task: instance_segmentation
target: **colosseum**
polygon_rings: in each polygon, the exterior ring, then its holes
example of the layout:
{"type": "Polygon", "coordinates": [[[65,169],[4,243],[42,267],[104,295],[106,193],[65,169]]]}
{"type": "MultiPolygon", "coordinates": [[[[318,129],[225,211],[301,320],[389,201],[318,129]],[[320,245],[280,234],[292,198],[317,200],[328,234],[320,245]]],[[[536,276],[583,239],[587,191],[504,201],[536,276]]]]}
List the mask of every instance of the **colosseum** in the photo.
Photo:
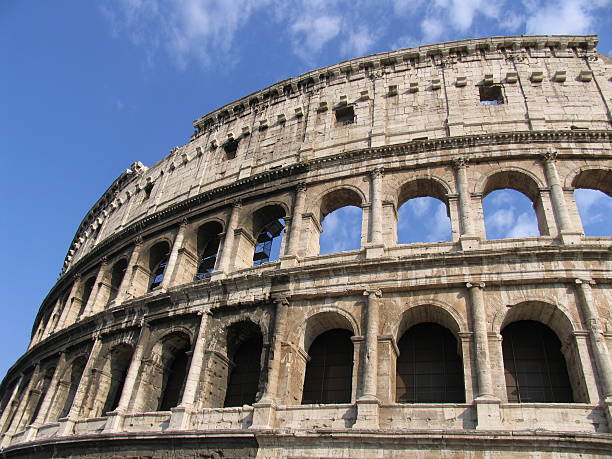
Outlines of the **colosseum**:
{"type": "Polygon", "coordinates": [[[612,454],[612,237],[586,236],[573,192],[577,189],[598,190],[612,197],[612,59],[597,52],[597,36],[521,36],[455,41],[357,58],[291,78],[237,100],[196,120],[192,137],[150,168],[136,162],[116,179],[86,214],[69,248],[60,278],[39,307],[28,350],[9,370],[0,387],[0,458],[14,458],[375,457],[598,457],[612,454]],[[513,189],[530,199],[540,235],[505,239],[486,238],[483,199],[493,191],[513,189]],[[420,196],[442,201],[451,225],[449,241],[398,243],[399,207],[420,196]],[[360,244],[352,250],[320,253],[325,217],[346,206],[358,208],[360,244]]]}

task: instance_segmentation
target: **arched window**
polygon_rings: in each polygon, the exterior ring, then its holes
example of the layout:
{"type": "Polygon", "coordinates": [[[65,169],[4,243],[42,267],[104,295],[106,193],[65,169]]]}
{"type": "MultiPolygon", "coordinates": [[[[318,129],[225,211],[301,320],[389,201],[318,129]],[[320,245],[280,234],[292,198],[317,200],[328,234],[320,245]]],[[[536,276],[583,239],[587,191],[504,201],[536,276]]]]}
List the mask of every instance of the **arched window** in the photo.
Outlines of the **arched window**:
{"type": "Polygon", "coordinates": [[[111,270],[110,285],[110,294],[108,302],[112,301],[118,296],[119,290],[127,269],[127,259],[121,259],[114,264],[111,270]]]}
{"type": "Polygon", "coordinates": [[[177,341],[177,342],[167,346],[175,347],[174,352],[164,360],[164,370],[162,395],[157,411],[167,411],[176,406],[180,403],[188,370],[190,345],[188,340],[177,341]]]}
{"type": "Polygon", "coordinates": [[[59,398],[64,400],[61,410],[55,420],[60,419],[68,415],[70,411],[86,364],[86,360],[84,356],[82,356],[75,359],[70,365],[69,369],[64,376],[63,382],[59,385],[63,387],[63,392],[59,398]]]}
{"type": "Polygon", "coordinates": [[[575,189],[574,196],[582,223],[585,236],[601,237],[607,237],[612,236],[612,170],[590,169],[580,172],[573,180],[572,185],[575,189]]]}
{"type": "Polygon", "coordinates": [[[166,242],[161,242],[156,244],[151,248],[149,258],[150,279],[149,288],[149,292],[159,287],[163,281],[166,267],[170,253],[170,245],[166,242]]]}
{"type": "Polygon", "coordinates": [[[511,189],[495,190],[487,195],[483,200],[483,208],[485,219],[485,226],[487,239],[522,238],[522,237],[539,236],[538,224],[536,215],[531,202],[528,197],[517,191],[511,189]]]}
{"type": "Polygon", "coordinates": [[[280,205],[270,205],[258,210],[253,213],[253,235],[256,241],[256,244],[253,255],[253,266],[257,266],[266,262],[278,260],[280,256],[280,252],[285,226],[284,218],[285,216],[285,211],[280,205]]]}
{"type": "Polygon", "coordinates": [[[446,328],[434,323],[420,323],[407,330],[399,341],[398,346],[400,354],[397,359],[396,396],[396,401],[406,403],[461,403],[465,402],[464,378],[462,361],[458,351],[457,341],[451,332],[446,328]]]}
{"type": "Polygon", "coordinates": [[[216,222],[210,222],[201,226],[198,231],[198,238],[197,236],[199,263],[194,280],[201,280],[209,278],[215,268],[220,242],[220,235],[222,231],[222,228],[220,224],[216,222]]]}
{"type": "Polygon", "coordinates": [[[441,184],[436,181],[428,179],[419,179],[403,185],[400,189],[398,201],[397,243],[401,244],[419,242],[435,242],[451,240],[451,225],[447,200],[446,196],[447,192],[441,184]]]}
{"type": "Polygon", "coordinates": [[[127,374],[133,353],[132,347],[126,344],[121,344],[112,349],[105,366],[105,377],[110,378],[103,387],[99,387],[98,390],[107,390],[101,415],[103,415],[116,409],[119,403],[127,374]]]}
{"type": "Polygon", "coordinates": [[[310,359],[306,366],[302,404],[319,404],[350,403],[352,392],[353,344],[351,340],[352,332],[344,329],[332,329],[321,334],[312,343],[308,351],[310,359]]]}
{"type": "Polygon", "coordinates": [[[356,191],[349,189],[339,189],[329,193],[321,200],[320,219],[322,230],[319,241],[319,254],[326,254],[351,250],[357,250],[361,248],[362,221],[362,200],[360,196],[356,191]]]}
{"type": "Polygon", "coordinates": [[[502,345],[508,402],[528,403],[533,402],[552,403],[573,402],[572,390],[567,370],[565,359],[561,351],[561,342],[553,331],[545,325],[535,321],[525,320],[511,323],[504,328],[501,333],[503,338],[502,345]]]}
{"type": "Polygon", "coordinates": [[[31,415],[29,420],[28,425],[33,423],[36,419],[40,411],[40,409],[50,387],[54,373],[57,369],[54,367],[47,369],[44,373],[43,377],[39,383],[38,392],[36,405],[31,415]]]}
{"type": "Polygon", "coordinates": [[[263,337],[258,326],[247,321],[234,324],[228,328],[228,352],[233,365],[230,371],[224,403],[225,407],[248,405],[255,403],[259,387],[261,368],[261,358],[263,343],[263,337]]]}
{"type": "Polygon", "coordinates": [[[85,309],[90,298],[92,292],[95,285],[95,275],[86,280],[83,287],[83,291],[82,298],[79,311],[78,313],[77,320],[82,316],[85,311],[85,309]]]}

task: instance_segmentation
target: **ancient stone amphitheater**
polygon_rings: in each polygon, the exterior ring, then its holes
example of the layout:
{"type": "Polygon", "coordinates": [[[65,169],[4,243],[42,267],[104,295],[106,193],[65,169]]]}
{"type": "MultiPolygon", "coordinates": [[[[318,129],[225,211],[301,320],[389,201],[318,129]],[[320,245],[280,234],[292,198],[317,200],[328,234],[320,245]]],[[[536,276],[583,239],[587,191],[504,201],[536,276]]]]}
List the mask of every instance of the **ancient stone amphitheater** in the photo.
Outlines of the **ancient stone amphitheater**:
{"type": "Polygon", "coordinates": [[[597,36],[583,36],[520,36],[458,41],[357,58],[272,85],[197,119],[193,137],[150,169],[137,162],[117,178],[84,218],[69,249],[60,278],[44,300],[34,323],[30,347],[5,376],[0,391],[1,457],[148,457],[451,457],[602,456],[612,453],[612,285],[612,237],[585,237],[573,192],[580,187],[612,193],[612,60],[596,51],[597,36]],[[482,200],[499,189],[515,189],[532,200],[540,236],[492,240],[485,235],[482,200]],[[451,221],[451,241],[432,243],[397,244],[398,209],[405,201],[426,195],[443,201],[451,221]],[[361,210],[361,246],[355,250],[320,255],[320,240],[325,216],[347,205],[361,210]]]}

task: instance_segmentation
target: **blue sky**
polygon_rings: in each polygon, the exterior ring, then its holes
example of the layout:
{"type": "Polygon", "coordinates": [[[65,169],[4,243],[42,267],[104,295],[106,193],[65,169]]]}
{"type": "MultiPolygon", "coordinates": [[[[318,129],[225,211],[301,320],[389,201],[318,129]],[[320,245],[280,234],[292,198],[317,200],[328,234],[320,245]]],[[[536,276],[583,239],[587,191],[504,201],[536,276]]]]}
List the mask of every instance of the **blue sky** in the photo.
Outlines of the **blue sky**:
{"type": "MultiPolygon", "coordinates": [[[[0,0],[0,89],[0,150],[3,164],[1,186],[2,237],[5,253],[0,273],[4,282],[0,302],[0,378],[25,349],[36,310],[56,279],[69,244],[84,214],[119,174],[137,159],[150,166],[176,146],[188,141],[194,119],[222,105],[282,79],[356,56],[421,44],[472,37],[534,33],[599,33],[600,51],[612,55],[612,0],[534,0],[514,1],[492,0],[295,0],[291,1],[269,0],[102,0],[95,2],[76,0],[0,0]]],[[[408,243],[420,234],[427,240],[446,239],[444,214],[436,202],[408,203],[399,212],[409,215],[411,235],[400,235],[408,243]],[[432,212],[439,224],[434,228],[416,228],[419,214],[432,212]]],[[[530,228],[519,202],[511,204],[512,212],[497,216],[501,238],[519,223],[530,228]]],[[[610,223],[597,222],[611,213],[605,199],[586,195],[583,199],[595,224],[610,228],[610,223]]],[[[347,209],[348,215],[329,216],[325,225],[355,217],[355,211],[347,209]]],[[[351,242],[350,225],[342,224],[342,239],[351,242]]]]}

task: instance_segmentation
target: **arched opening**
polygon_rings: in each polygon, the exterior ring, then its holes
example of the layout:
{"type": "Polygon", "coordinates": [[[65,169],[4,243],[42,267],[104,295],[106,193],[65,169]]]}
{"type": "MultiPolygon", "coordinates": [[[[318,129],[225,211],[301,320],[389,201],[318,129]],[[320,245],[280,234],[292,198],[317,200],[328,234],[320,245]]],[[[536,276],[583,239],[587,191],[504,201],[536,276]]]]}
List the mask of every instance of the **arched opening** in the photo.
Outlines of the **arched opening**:
{"type": "Polygon", "coordinates": [[[149,269],[150,273],[149,292],[159,287],[163,281],[166,267],[167,265],[170,253],[170,247],[168,243],[163,241],[156,244],[150,249],[149,256],[149,269]]]}
{"type": "Polygon", "coordinates": [[[319,240],[319,251],[320,255],[351,250],[357,250],[361,248],[362,221],[362,197],[355,191],[347,188],[343,188],[331,192],[324,196],[321,202],[319,221],[321,222],[322,231],[319,240]]]}
{"type": "Polygon", "coordinates": [[[157,411],[167,411],[176,406],[180,403],[188,370],[189,360],[190,342],[188,337],[185,334],[177,333],[165,339],[162,348],[162,363],[163,367],[161,373],[162,384],[161,389],[161,394],[157,408],[157,411]]]}
{"type": "Polygon", "coordinates": [[[253,215],[253,233],[256,243],[253,255],[253,267],[271,261],[275,261],[279,259],[285,227],[285,211],[283,207],[279,205],[269,205],[255,211],[253,215]]]}
{"type": "Polygon", "coordinates": [[[352,394],[353,346],[351,339],[352,332],[345,329],[331,329],[321,334],[313,341],[308,350],[309,359],[306,366],[302,399],[302,404],[319,404],[350,403],[352,394]]]}
{"type": "Polygon", "coordinates": [[[99,393],[106,391],[106,395],[104,399],[104,403],[101,414],[103,415],[116,409],[119,403],[127,374],[133,353],[133,349],[130,345],[124,344],[120,344],[111,350],[107,358],[103,374],[108,379],[105,381],[100,381],[98,388],[99,393]]]}
{"type": "Polygon", "coordinates": [[[95,276],[92,276],[86,280],[83,286],[83,290],[81,302],[79,311],[77,316],[77,320],[82,317],[83,314],[91,296],[91,294],[95,285],[95,280],[96,280],[95,276]]]}
{"type": "Polygon", "coordinates": [[[502,346],[508,402],[529,403],[537,402],[546,403],[565,403],[574,401],[565,359],[561,351],[561,342],[555,333],[547,326],[538,322],[529,320],[524,320],[510,323],[500,332],[503,338],[502,346]]]}
{"type": "Polygon", "coordinates": [[[201,280],[209,278],[214,270],[216,265],[217,258],[220,242],[220,235],[223,231],[221,224],[217,222],[209,222],[198,228],[197,240],[198,266],[194,280],[201,280]]]}
{"type": "Polygon", "coordinates": [[[482,208],[483,209],[485,230],[487,239],[519,238],[544,235],[548,235],[548,228],[537,183],[525,173],[514,171],[503,171],[492,175],[488,178],[483,191],[482,208]]]}
{"type": "Polygon", "coordinates": [[[68,415],[71,409],[86,364],[86,360],[85,356],[80,356],[73,360],[68,369],[65,373],[59,385],[61,389],[58,392],[57,408],[61,407],[57,415],[53,420],[56,421],[68,415]]]}
{"type": "Polygon", "coordinates": [[[419,179],[403,185],[400,189],[398,197],[397,243],[402,244],[409,243],[451,241],[451,224],[449,213],[448,201],[446,197],[447,192],[441,184],[436,181],[428,179],[419,179]]]}
{"type": "Polygon", "coordinates": [[[108,302],[113,301],[117,296],[119,292],[119,289],[124,278],[127,268],[127,259],[121,259],[114,264],[111,270],[110,283],[110,294],[108,302]]]}
{"type": "Polygon", "coordinates": [[[463,365],[456,339],[449,329],[435,323],[425,322],[413,326],[406,331],[398,343],[399,352],[396,369],[396,401],[402,403],[465,403],[465,395],[463,365]]]}
{"type": "Polygon", "coordinates": [[[37,387],[38,391],[36,404],[34,409],[30,416],[29,420],[28,425],[33,423],[36,419],[40,411],[40,409],[50,387],[54,373],[57,369],[54,367],[46,369],[37,387]]]}
{"type": "Polygon", "coordinates": [[[575,189],[574,196],[583,227],[585,236],[598,237],[612,237],[612,171],[608,170],[593,169],[580,172],[573,180],[572,185],[575,189]]]}
{"type": "Polygon", "coordinates": [[[259,327],[250,321],[242,321],[229,326],[227,332],[228,354],[231,363],[224,403],[224,407],[231,407],[247,405],[251,405],[256,402],[259,388],[261,369],[261,359],[263,344],[263,336],[259,327]]]}

